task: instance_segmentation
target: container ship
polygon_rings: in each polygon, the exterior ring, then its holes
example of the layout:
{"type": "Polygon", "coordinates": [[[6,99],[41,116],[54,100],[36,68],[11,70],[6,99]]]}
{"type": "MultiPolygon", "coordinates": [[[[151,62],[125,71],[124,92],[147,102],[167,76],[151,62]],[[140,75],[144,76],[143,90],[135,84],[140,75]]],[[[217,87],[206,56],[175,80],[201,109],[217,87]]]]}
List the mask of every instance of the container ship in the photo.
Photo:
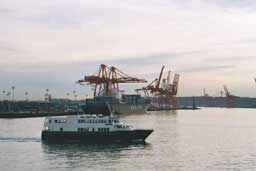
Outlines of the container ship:
{"type": "Polygon", "coordinates": [[[108,106],[106,105],[106,101],[110,106],[112,111],[117,114],[133,114],[131,113],[138,114],[145,113],[150,105],[146,103],[145,99],[139,95],[136,94],[132,95],[123,94],[121,98],[118,98],[110,96],[98,96],[94,98],[90,99],[86,99],[86,102],[84,106],[82,106],[84,112],[87,113],[93,114],[94,113],[100,113],[106,115],[110,114],[109,113],[108,106]]]}
{"type": "Polygon", "coordinates": [[[93,87],[93,99],[87,99],[85,104],[83,107],[85,113],[96,113],[109,114],[108,109],[106,105],[106,102],[110,104],[111,109],[118,114],[141,113],[145,113],[148,106],[144,98],[143,99],[140,95],[134,94],[133,95],[123,94],[123,91],[119,89],[119,84],[124,83],[144,83],[148,82],[144,79],[129,76],[113,66],[109,67],[103,64],[101,64],[97,71],[92,75],[87,75],[82,79],[81,79],[76,82],[80,84],[85,84],[89,85],[93,87]]]}

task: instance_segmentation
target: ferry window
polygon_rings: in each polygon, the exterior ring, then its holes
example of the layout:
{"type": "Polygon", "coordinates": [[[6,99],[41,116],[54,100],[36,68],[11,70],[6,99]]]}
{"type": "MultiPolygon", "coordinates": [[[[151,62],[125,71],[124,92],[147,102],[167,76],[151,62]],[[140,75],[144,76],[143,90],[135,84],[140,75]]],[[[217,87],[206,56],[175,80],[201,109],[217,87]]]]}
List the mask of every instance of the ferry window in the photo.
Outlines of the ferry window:
{"type": "Polygon", "coordinates": [[[94,128],[92,128],[92,132],[94,132],[94,128]]]}
{"type": "Polygon", "coordinates": [[[63,131],[63,128],[60,128],[60,131],[63,131]]]}
{"type": "Polygon", "coordinates": [[[109,120],[109,123],[111,123],[111,120],[109,120]]]}
{"type": "Polygon", "coordinates": [[[55,120],[55,124],[56,123],[59,121],[55,120]]]}
{"type": "Polygon", "coordinates": [[[49,120],[49,123],[51,123],[51,120],[49,120]]]}
{"type": "Polygon", "coordinates": [[[106,128],[106,132],[109,132],[109,128],[106,128]]]}

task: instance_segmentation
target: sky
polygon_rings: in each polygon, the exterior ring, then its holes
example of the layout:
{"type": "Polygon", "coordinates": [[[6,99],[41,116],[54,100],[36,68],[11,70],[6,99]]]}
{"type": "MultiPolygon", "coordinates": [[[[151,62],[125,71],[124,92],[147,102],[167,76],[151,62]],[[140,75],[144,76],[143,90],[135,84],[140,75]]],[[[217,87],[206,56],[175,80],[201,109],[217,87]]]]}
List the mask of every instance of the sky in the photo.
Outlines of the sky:
{"type": "MultiPolygon", "coordinates": [[[[191,96],[202,95],[204,87],[209,95],[218,96],[226,83],[231,93],[240,96],[256,97],[256,85],[254,81],[256,60],[256,1],[252,0],[130,0],[123,1],[117,0],[28,0],[0,0],[0,94],[3,99],[2,90],[10,91],[11,86],[15,85],[15,98],[24,99],[24,93],[29,92],[30,99],[42,99],[46,89],[48,87],[53,97],[64,97],[76,89],[79,99],[92,94],[91,87],[78,85],[75,81],[95,72],[101,63],[115,66],[129,75],[147,79],[149,82],[158,76],[161,68],[164,64],[165,69],[180,74],[180,80],[178,96],[191,96]]],[[[130,93],[135,89],[147,84],[125,84],[120,87],[130,93]]]]}

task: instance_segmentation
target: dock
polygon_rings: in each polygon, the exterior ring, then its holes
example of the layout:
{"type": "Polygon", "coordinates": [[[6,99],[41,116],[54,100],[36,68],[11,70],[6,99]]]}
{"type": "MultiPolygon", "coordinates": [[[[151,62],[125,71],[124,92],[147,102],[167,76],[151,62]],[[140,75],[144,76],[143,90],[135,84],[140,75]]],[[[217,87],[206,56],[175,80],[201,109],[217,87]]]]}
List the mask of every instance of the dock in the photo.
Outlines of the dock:
{"type": "Polygon", "coordinates": [[[7,119],[24,118],[31,118],[42,117],[59,116],[73,115],[77,115],[77,112],[38,112],[40,113],[36,112],[1,112],[0,115],[0,119],[7,119]]]}

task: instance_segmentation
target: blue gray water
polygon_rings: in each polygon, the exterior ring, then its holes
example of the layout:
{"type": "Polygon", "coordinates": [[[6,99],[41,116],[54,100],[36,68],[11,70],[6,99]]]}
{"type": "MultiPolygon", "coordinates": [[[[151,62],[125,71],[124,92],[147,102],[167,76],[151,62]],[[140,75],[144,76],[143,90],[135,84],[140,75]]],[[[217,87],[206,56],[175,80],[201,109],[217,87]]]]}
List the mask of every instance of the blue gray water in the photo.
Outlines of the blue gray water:
{"type": "Polygon", "coordinates": [[[40,135],[43,124],[43,118],[0,120],[0,170],[24,171],[31,170],[49,170],[53,171],[60,170],[91,170],[95,171],[100,170],[120,170],[131,171],[138,170],[142,171],[155,170],[167,171],[172,170],[185,171],[190,170],[191,171],[241,170],[245,171],[256,170],[256,109],[228,109],[207,108],[195,111],[188,110],[173,112],[154,112],[143,115],[129,115],[121,117],[125,122],[132,124],[140,128],[152,128],[156,131],[148,138],[146,144],[116,145],[76,145],[72,144],[58,145],[51,145],[41,144],[40,135]]]}

